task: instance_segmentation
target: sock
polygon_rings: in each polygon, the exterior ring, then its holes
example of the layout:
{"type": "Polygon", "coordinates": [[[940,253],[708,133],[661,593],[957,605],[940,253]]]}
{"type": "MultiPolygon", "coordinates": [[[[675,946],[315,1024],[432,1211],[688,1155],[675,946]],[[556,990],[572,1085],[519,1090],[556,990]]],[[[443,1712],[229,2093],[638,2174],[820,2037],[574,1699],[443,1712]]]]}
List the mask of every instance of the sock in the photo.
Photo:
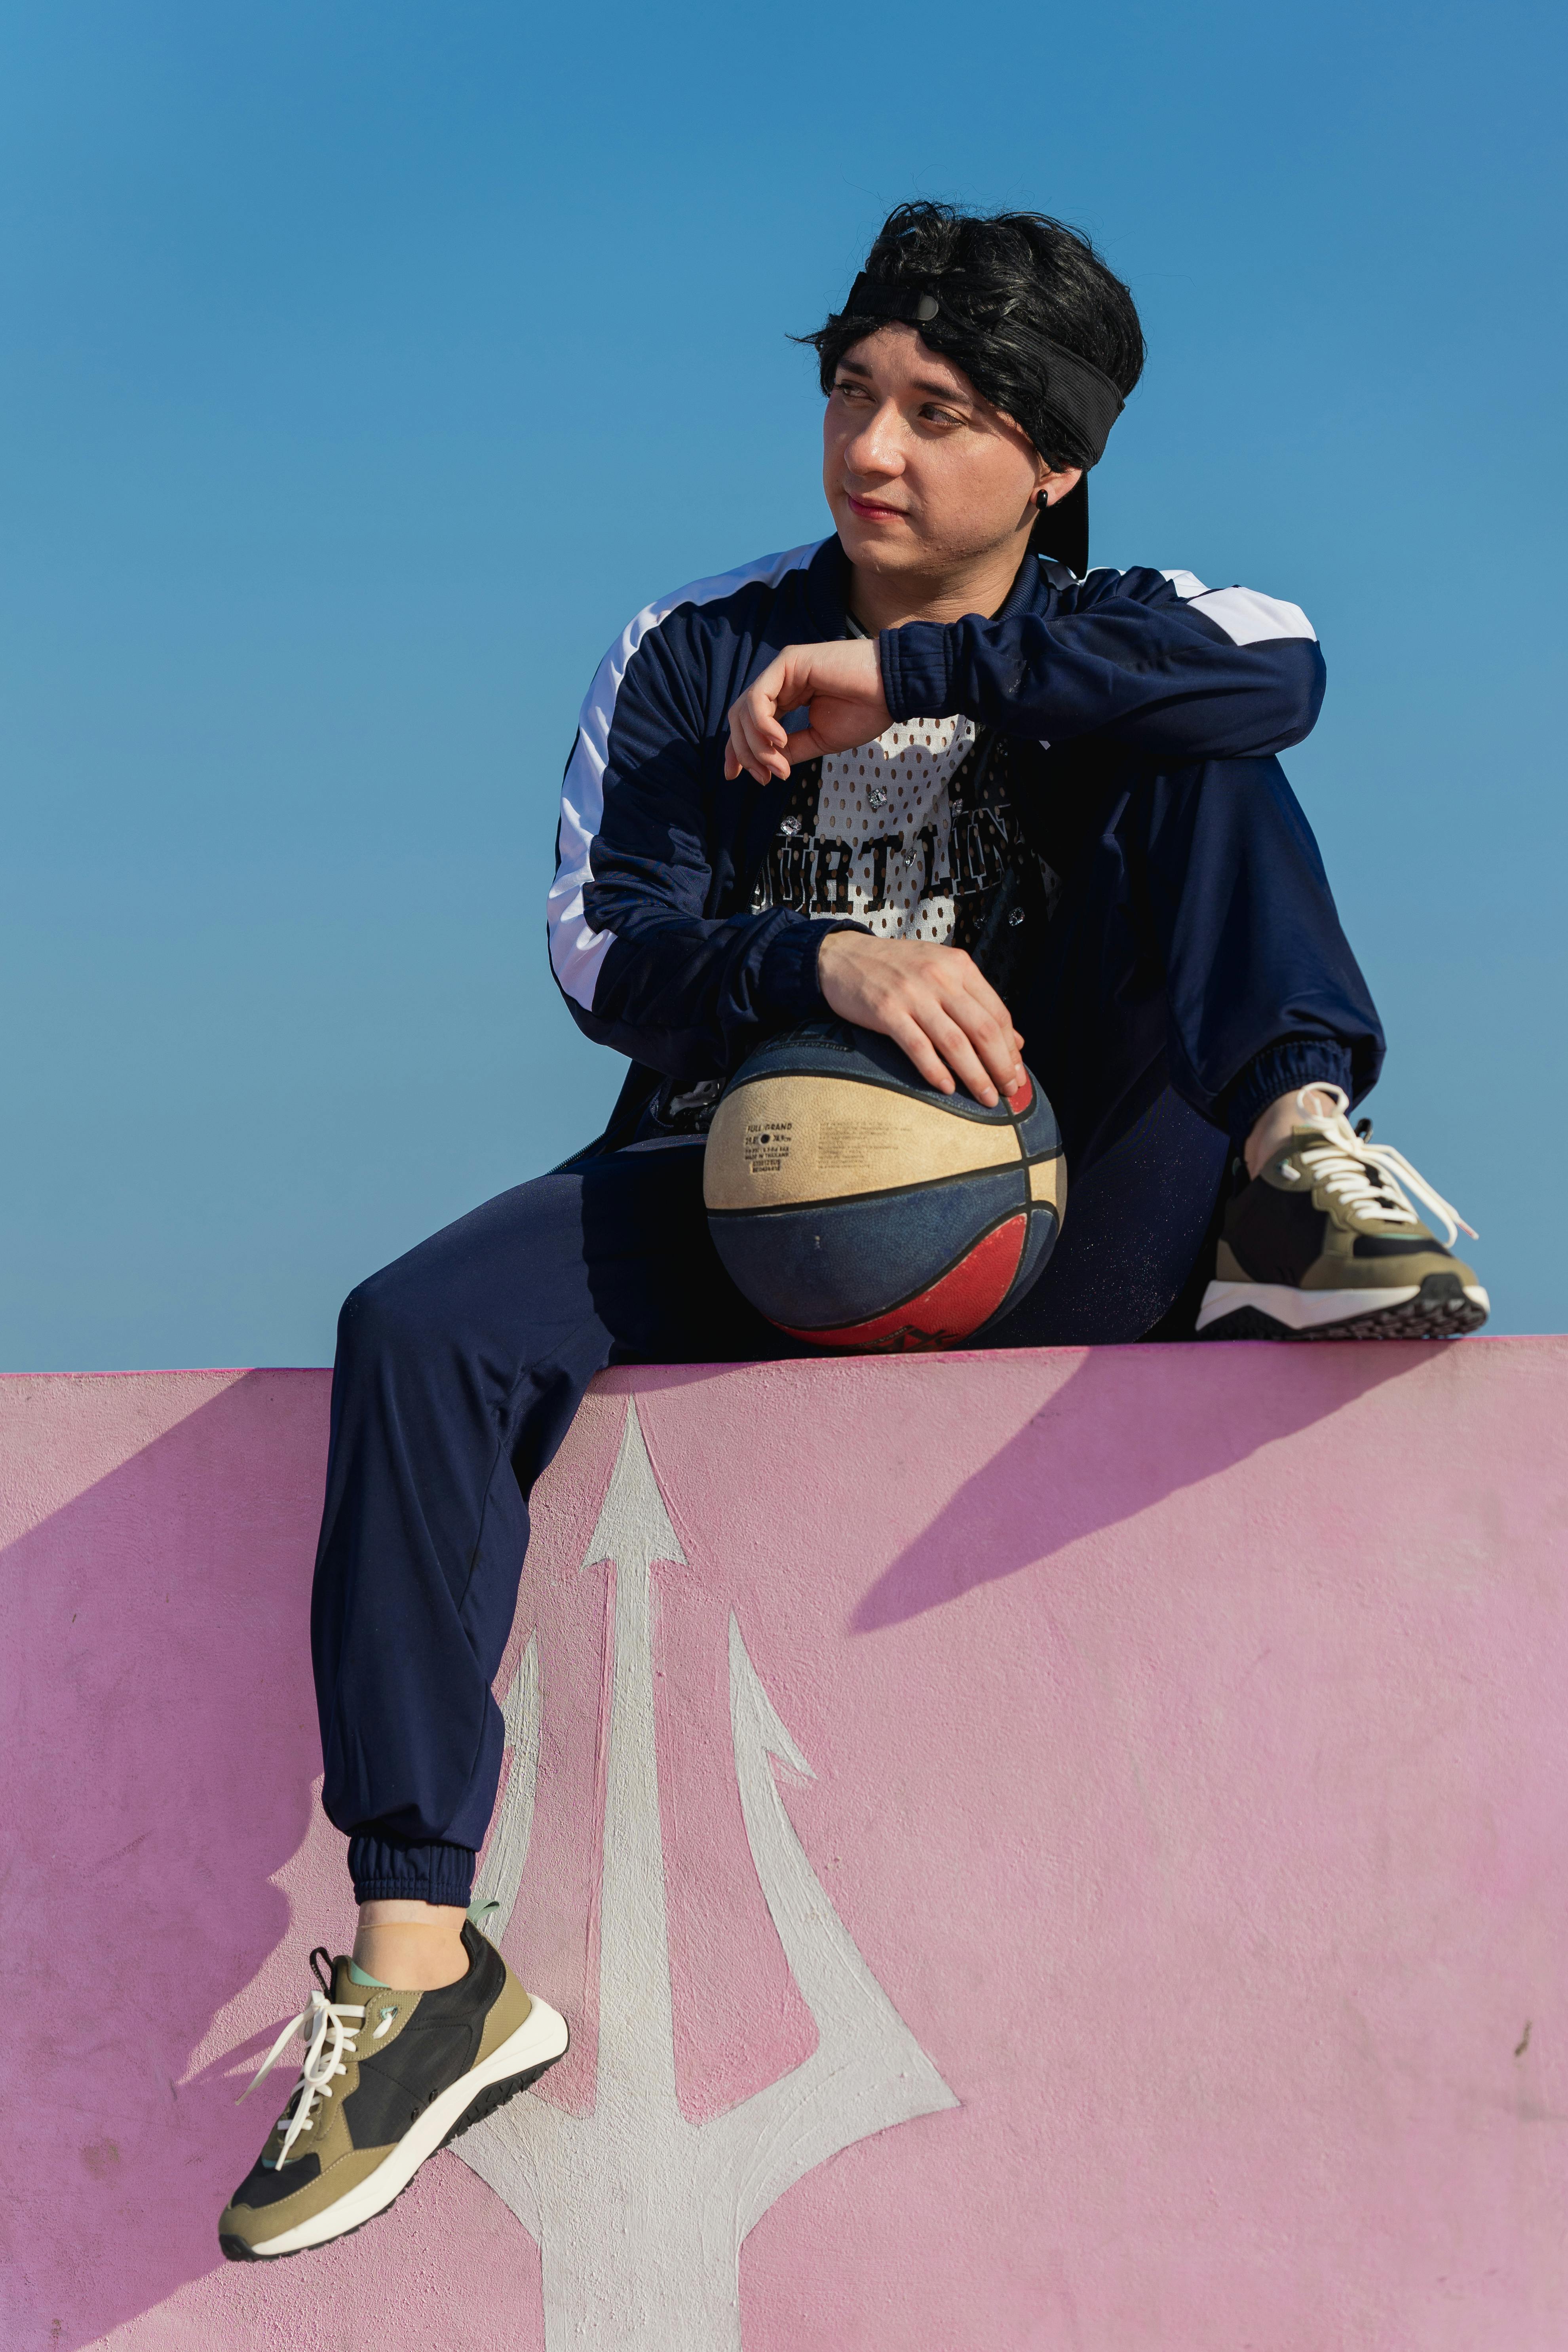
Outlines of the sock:
{"type": "Polygon", "coordinates": [[[373,1989],[388,1990],[392,1989],[382,1980],[375,1979],[362,1969],[357,1963],[351,1959],[351,1980],[360,1986],[373,1989]]]}

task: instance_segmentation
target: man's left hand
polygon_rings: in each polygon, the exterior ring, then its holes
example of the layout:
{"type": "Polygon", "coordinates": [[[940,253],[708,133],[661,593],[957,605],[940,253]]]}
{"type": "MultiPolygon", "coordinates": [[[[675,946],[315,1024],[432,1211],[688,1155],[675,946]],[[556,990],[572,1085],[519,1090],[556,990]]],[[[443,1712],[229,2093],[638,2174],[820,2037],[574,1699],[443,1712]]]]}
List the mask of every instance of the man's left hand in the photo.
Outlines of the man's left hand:
{"type": "Polygon", "coordinates": [[[725,760],[725,779],[734,781],[743,770],[762,784],[788,778],[793,766],[826,753],[847,750],[875,740],[892,723],[884,695],[876,639],[846,639],[786,647],[731,707],[725,760]],[[786,732],[780,715],[805,707],[808,724],[799,732],[786,732]]]}

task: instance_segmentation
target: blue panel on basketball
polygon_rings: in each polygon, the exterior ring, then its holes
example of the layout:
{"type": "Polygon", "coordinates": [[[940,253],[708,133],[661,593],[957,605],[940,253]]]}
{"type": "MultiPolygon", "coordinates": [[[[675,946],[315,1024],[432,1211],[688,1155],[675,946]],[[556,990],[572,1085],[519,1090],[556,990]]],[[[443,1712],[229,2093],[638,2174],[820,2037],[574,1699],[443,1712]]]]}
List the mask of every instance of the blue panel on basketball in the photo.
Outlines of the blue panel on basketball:
{"type": "Polygon", "coordinates": [[[905,1348],[945,1345],[981,1330],[1011,1310],[1044,1266],[1058,1230],[1066,1184],[1059,1133],[1048,1103],[1028,1076],[1011,1102],[988,1109],[962,1090],[949,1097],[926,1084],[891,1040],[835,1022],[814,1023],[770,1041],[749,1058],[725,1090],[708,1140],[703,1183],[716,1249],[735,1284],[770,1320],[830,1346],[905,1348]]]}
{"type": "Polygon", "coordinates": [[[934,1284],[960,1260],[981,1234],[1028,1206],[1026,1171],[1021,1164],[906,1192],[885,1192],[821,1203],[805,1213],[798,1206],[710,1219],[715,1247],[736,1286],[770,1319],[792,1328],[819,1328],[866,1321],[934,1284]],[[900,1286],[897,1297],[889,1297],[886,1267],[895,1263],[900,1286]]]}
{"type": "Polygon", "coordinates": [[[1018,1118],[1018,1133],[1026,1157],[1053,1154],[1060,1150],[1060,1137],[1052,1108],[1045,1096],[1036,1089],[1032,1099],[1018,1118]]]}

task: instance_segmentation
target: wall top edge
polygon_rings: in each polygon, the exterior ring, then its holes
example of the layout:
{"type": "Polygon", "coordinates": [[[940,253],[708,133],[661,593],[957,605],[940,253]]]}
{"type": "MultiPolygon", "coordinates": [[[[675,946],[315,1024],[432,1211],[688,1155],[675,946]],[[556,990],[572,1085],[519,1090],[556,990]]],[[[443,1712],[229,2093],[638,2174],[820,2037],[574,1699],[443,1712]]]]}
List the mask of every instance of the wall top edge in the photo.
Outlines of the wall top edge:
{"type": "MultiPolygon", "coordinates": [[[[794,1377],[802,1372],[895,1374],[914,1370],[934,1376],[981,1367],[1069,1366],[1099,1355],[1146,1369],[1166,1358],[1180,1363],[1186,1377],[1201,1377],[1237,1363],[1271,1360],[1283,1374],[1364,1356],[1369,1361],[1467,1362],[1474,1368],[1517,1366],[1529,1360],[1568,1360],[1568,1333],[1475,1337],[1461,1341],[1339,1342],[1296,1349],[1267,1342],[1133,1344],[1117,1348],[971,1349],[894,1356],[863,1354],[668,1365],[650,1364],[615,1367],[599,1375],[594,1386],[602,1393],[625,1394],[729,1376],[794,1377]]],[[[0,1371],[0,1391],[21,1383],[73,1385],[180,1381],[231,1382],[249,1379],[320,1381],[331,1378],[329,1366],[242,1365],[0,1371]]]]}

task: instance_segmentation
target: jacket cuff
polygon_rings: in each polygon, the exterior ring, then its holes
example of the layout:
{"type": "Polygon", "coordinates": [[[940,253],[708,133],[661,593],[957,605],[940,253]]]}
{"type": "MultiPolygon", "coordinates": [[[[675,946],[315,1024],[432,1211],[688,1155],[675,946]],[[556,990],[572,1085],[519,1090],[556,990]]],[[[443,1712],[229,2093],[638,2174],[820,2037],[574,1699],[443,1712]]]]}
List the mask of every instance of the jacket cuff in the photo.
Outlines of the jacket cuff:
{"type": "Polygon", "coordinates": [[[795,1020],[831,1017],[831,1011],[821,992],[817,978],[817,961],[822,940],[831,931],[866,927],[845,919],[822,920],[803,917],[780,928],[764,952],[759,974],[759,997],[763,1009],[770,1019],[795,1020]]]}
{"type": "Polygon", "coordinates": [[[1353,1102],[1357,1096],[1351,1048],[1334,1040],[1297,1037],[1283,1040],[1255,1058],[1234,1085],[1226,1105],[1225,1118],[1235,1149],[1240,1153],[1258,1116],[1281,1096],[1314,1084],[1339,1086],[1353,1102]]]}
{"type": "Polygon", "coordinates": [[[879,633],[878,646],[884,693],[891,719],[898,721],[918,717],[939,719],[953,713],[952,679],[962,624],[917,623],[879,633]]]}

